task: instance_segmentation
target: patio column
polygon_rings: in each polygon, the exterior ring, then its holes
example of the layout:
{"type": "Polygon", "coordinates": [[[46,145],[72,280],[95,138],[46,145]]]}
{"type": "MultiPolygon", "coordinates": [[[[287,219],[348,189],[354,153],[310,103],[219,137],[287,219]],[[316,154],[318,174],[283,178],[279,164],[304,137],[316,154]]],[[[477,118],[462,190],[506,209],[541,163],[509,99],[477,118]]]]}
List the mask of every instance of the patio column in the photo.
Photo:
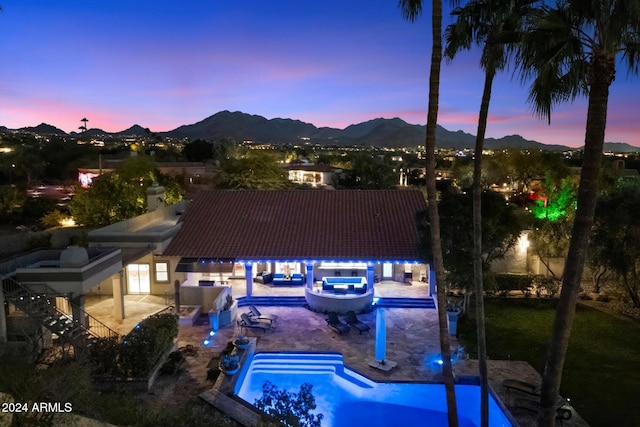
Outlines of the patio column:
{"type": "Polygon", "coordinates": [[[305,262],[306,270],[306,286],[309,290],[313,289],[314,277],[313,278],[314,272],[314,268],[313,263],[309,262],[305,262]]]}
{"type": "Polygon", "coordinates": [[[246,290],[246,296],[251,296],[252,294],[253,280],[253,263],[247,263],[249,262],[245,263],[245,268],[246,290]]]}
{"type": "Polygon", "coordinates": [[[114,317],[116,321],[120,323],[124,320],[125,316],[124,301],[124,274],[123,270],[120,270],[119,273],[112,278],[113,299],[114,303],[114,317]]]}
{"type": "Polygon", "coordinates": [[[68,296],[69,301],[72,303],[72,315],[74,322],[79,322],[82,326],[87,327],[87,319],[85,316],[85,295],[79,295],[75,296],[72,292],[68,296]]]}
{"type": "Polygon", "coordinates": [[[433,297],[436,293],[436,280],[435,269],[432,269],[430,265],[429,266],[429,295],[433,297]]]}
{"type": "Polygon", "coordinates": [[[367,283],[371,291],[374,291],[374,277],[375,277],[374,273],[375,265],[367,265],[367,283]]]}

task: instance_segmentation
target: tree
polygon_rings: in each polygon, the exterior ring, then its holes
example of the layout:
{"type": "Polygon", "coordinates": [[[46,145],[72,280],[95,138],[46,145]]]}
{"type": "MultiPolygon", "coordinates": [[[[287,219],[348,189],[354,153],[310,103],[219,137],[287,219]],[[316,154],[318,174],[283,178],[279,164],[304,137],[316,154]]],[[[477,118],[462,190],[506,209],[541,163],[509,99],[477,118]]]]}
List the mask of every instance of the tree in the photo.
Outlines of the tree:
{"type": "Polygon", "coordinates": [[[602,264],[615,274],[619,284],[631,301],[634,307],[640,307],[640,215],[640,182],[634,181],[625,182],[621,181],[613,192],[600,200],[596,208],[595,221],[595,229],[591,241],[591,249],[598,254],[602,264]]]}
{"type": "Polygon", "coordinates": [[[351,158],[351,168],[347,173],[347,179],[342,184],[348,188],[371,189],[387,189],[394,188],[398,181],[398,176],[389,164],[375,159],[372,155],[359,153],[351,158]]]}
{"type": "Polygon", "coordinates": [[[252,152],[238,159],[231,158],[223,163],[222,169],[214,179],[214,183],[215,187],[223,189],[253,189],[257,190],[280,189],[291,188],[291,183],[288,179],[287,172],[278,164],[273,156],[263,153],[256,153],[252,152]]]}
{"type": "Polygon", "coordinates": [[[598,186],[606,125],[609,90],[616,74],[616,57],[620,54],[631,72],[637,74],[640,57],[640,3],[636,0],[608,0],[594,1],[560,0],[553,6],[544,4],[532,15],[520,46],[519,61],[523,81],[531,80],[529,99],[536,113],[550,121],[551,110],[556,103],[575,99],[579,95],[586,95],[588,100],[584,154],[577,200],[577,208],[566,262],[560,299],[553,326],[542,382],[541,394],[542,412],[539,425],[555,426],[554,405],[559,394],[563,368],[574,316],[598,194],[598,186]]]}
{"type": "Polygon", "coordinates": [[[183,154],[186,159],[191,162],[202,162],[206,160],[213,159],[214,156],[213,145],[207,141],[199,139],[194,140],[194,141],[184,144],[183,150],[183,154]]]}
{"type": "Polygon", "coordinates": [[[481,426],[488,426],[489,415],[488,402],[488,378],[486,362],[486,338],[484,321],[482,239],[482,155],[493,82],[497,71],[502,70],[507,63],[510,46],[505,43],[504,34],[513,34],[520,31],[521,22],[531,1],[514,2],[513,0],[502,0],[487,2],[479,0],[471,0],[464,7],[455,9],[452,13],[456,18],[455,22],[447,27],[446,32],[447,47],[444,55],[451,60],[461,50],[470,48],[474,42],[481,47],[481,67],[485,73],[484,85],[479,115],[474,155],[473,182],[473,237],[472,241],[473,253],[473,280],[476,298],[477,333],[479,366],[481,389],[481,426]]]}
{"type": "MultiPolygon", "coordinates": [[[[454,286],[473,291],[468,285],[473,282],[473,241],[474,237],[473,228],[473,196],[469,193],[443,193],[439,206],[444,261],[449,280],[454,286]]],[[[511,205],[506,204],[502,195],[490,190],[484,190],[482,194],[482,221],[481,225],[483,230],[482,237],[481,267],[483,276],[489,273],[491,264],[495,261],[504,257],[509,250],[515,246],[522,230],[522,222],[515,208],[511,205]]]]}
{"type": "Polygon", "coordinates": [[[263,385],[263,396],[255,401],[255,406],[260,410],[267,414],[270,418],[276,421],[278,426],[291,427],[320,427],[323,418],[323,414],[314,414],[310,411],[316,409],[315,399],[312,393],[313,386],[308,383],[303,383],[300,387],[299,393],[292,393],[285,390],[280,390],[268,380],[263,385]]]}
{"type": "Polygon", "coordinates": [[[124,164],[115,171],[96,178],[88,189],[79,189],[76,195],[69,204],[69,210],[77,223],[90,227],[101,227],[131,218],[146,213],[147,209],[146,189],[156,182],[165,188],[165,203],[169,205],[178,202],[182,197],[182,187],[172,178],[159,172],[153,160],[144,156],[138,156],[127,160],[124,164]]]}
{"type": "MultiPolygon", "coordinates": [[[[456,427],[458,423],[457,407],[451,358],[450,341],[448,331],[446,311],[446,295],[447,285],[440,238],[440,223],[438,211],[435,168],[436,168],[435,143],[439,101],[439,88],[442,57],[442,0],[432,0],[431,18],[432,48],[429,81],[428,109],[425,141],[427,197],[431,231],[432,262],[435,270],[437,293],[439,328],[439,337],[443,362],[442,369],[446,394],[449,427],[456,427]]],[[[398,0],[404,18],[414,22],[422,11],[422,0],[398,0]]]]}

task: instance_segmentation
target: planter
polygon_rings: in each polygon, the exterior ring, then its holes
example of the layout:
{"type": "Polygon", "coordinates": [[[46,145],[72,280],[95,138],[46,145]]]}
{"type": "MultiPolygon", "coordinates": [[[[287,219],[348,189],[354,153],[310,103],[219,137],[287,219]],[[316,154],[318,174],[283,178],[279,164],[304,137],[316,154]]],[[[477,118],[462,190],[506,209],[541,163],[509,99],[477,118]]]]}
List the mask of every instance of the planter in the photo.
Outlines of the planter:
{"type": "Polygon", "coordinates": [[[219,370],[226,375],[232,375],[236,374],[239,370],[239,366],[234,369],[228,369],[224,368],[221,366],[219,366],[219,370]]]}
{"type": "Polygon", "coordinates": [[[452,335],[456,335],[457,333],[457,324],[459,316],[461,312],[462,311],[447,311],[448,324],[449,334],[452,335]]]}
{"type": "Polygon", "coordinates": [[[220,310],[218,318],[218,324],[220,328],[224,327],[234,322],[237,314],[237,303],[235,300],[229,310],[220,310]]]}
{"type": "Polygon", "coordinates": [[[179,322],[178,320],[180,326],[193,326],[201,312],[201,305],[189,306],[185,306],[183,305],[179,314],[179,322]]]}
{"type": "Polygon", "coordinates": [[[234,340],[234,344],[237,349],[246,349],[249,347],[249,343],[250,344],[248,340],[244,341],[240,341],[236,340],[235,342],[234,340]]]}

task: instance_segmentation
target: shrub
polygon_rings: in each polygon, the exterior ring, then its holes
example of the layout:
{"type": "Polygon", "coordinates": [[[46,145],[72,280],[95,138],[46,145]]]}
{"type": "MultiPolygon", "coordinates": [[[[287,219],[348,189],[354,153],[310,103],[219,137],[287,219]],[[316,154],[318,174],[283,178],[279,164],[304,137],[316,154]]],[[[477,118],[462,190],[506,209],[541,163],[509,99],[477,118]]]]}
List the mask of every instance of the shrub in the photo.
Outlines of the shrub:
{"type": "Polygon", "coordinates": [[[255,406],[269,417],[266,421],[275,420],[278,426],[293,427],[320,427],[324,415],[311,413],[316,407],[315,399],[312,393],[312,385],[308,383],[303,383],[300,387],[299,393],[291,393],[284,390],[279,390],[275,385],[268,381],[263,384],[263,394],[262,398],[256,400],[255,406]]]}
{"type": "Polygon", "coordinates": [[[608,295],[604,294],[600,294],[596,297],[596,301],[603,302],[610,302],[611,300],[611,299],[608,295]]]}
{"type": "Polygon", "coordinates": [[[495,288],[501,297],[507,297],[510,291],[521,291],[527,296],[531,295],[531,290],[534,279],[534,276],[530,275],[512,274],[497,274],[495,277],[495,288]]]}

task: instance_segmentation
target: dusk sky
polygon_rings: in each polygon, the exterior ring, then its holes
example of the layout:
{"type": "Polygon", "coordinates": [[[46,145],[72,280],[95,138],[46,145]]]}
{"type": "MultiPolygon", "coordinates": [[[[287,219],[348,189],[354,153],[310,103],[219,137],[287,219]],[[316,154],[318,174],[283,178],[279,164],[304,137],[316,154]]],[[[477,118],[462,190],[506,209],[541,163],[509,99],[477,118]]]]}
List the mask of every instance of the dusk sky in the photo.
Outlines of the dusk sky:
{"type": "MultiPolygon", "coordinates": [[[[137,124],[157,132],[172,130],[181,125],[195,123],[224,109],[265,116],[298,119],[319,126],[343,127],[380,117],[399,117],[412,124],[426,124],[430,38],[430,1],[417,23],[403,20],[396,0],[245,0],[186,0],[182,1],[148,0],[2,0],[0,16],[0,124],[12,129],[48,123],[68,132],[77,131],[83,117],[89,119],[88,126],[115,133],[137,124]]],[[[526,102],[527,90],[508,74],[501,74],[495,81],[487,135],[494,138],[517,133],[528,139],[577,147],[584,144],[586,100],[555,108],[551,124],[534,117],[526,102]]],[[[449,130],[461,130],[475,134],[483,79],[476,52],[463,52],[450,64],[443,63],[439,123],[449,130]]],[[[610,94],[606,141],[640,145],[640,80],[619,66],[610,94]]]]}

